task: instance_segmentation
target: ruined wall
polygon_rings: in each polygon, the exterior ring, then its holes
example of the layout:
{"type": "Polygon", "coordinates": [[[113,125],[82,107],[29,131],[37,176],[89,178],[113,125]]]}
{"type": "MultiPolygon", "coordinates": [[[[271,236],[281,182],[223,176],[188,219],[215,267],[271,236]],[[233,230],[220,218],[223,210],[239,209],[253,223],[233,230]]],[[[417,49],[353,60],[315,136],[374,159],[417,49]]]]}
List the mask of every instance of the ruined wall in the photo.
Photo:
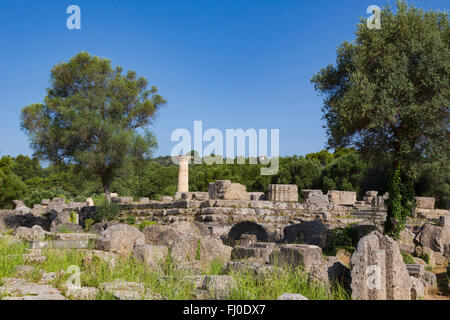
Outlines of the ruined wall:
{"type": "Polygon", "coordinates": [[[298,202],[298,189],[297,185],[288,185],[272,184],[268,186],[268,198],[270,201],[289,202],[298,202]]]}

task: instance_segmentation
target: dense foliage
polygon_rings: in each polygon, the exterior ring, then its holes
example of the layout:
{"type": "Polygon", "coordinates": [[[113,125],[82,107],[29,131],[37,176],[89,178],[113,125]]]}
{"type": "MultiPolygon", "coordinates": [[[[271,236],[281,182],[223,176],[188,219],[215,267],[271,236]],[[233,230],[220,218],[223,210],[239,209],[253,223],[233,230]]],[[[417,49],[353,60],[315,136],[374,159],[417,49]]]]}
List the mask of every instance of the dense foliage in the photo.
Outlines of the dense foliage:
{"type": "MultiPolygon", "coordinates": [[[[381,30],[369,29],[364,19],[357,27],[354,41],[343,43],[338,47],[336,65],[329,65],[318,72],[312,79],[316,90],[324,95],[324,117],[327,122],[328,146],[332,148],[347,147],[354,147],[369,159],[384,159],[389,156],[392,162],[391,181],[396,184],[389,187],[400,192],[394,201],[389,201],[388,218],[397,223],[387,225],[386,233],[393,235],[398,234],[404,223],[405,216],[397,213],[412,206],[414,184],[418,181],[415,172],[417,164],[441,162],[442,167],[448,167],[450,136],[449,126],[450,120],[449,100],[450,96],[450,28],[448,13],[434,10],[426,11],[407,4],[406,1],[398,1],[396,10],[386,6],[381,13],[381,30]]],[[[343,180],[346,188],[348,182],[343,180]]]]}
{"type": "MultiPolygon", "coordinates": [[[[207,191],[210,182],[220,179],[226,179],[246,185],[248,191],[267,191],[267,186],[272,183],[295,184],[301,189],[321,189],[325,192],[332,189],[356,191],[361,198],[367,190],[376,190],[382,193],[388,191],[388,185],[390,166],[390,159],[386,158],[384,163],[365,161],[363,157],[353,150],[349,150],[331,153],[326,150],[305,156],[280,157],[280,168],[278,174],[273,176],[260,176],[260,165],[239,164],[227,165],[190,165],[190,191],[207,191]],[[322,156],[333,161],[326,163],[319,160],[322,156]]],[[[104,201],[102,184],[99,177],[91,175],[74,164],[42,167],[38,161],[25,156],[12,157],[4,156],[0,161],[0,206],[4,208],[11,207],[13,199],[22,199],[29,206],[54,197],[63,197],[72,201],[82,201],[91,196],[98,205],[104,201]]],[[[131,164],[121,169],[111,183],[111,191],[124,196],[145,197],[156,199],[163,195],[172,195],[177,191],[178,166],[174,165],[169,157],[160,157],[144,161],[143,166],[135,167],[131,164]]],[[[415,194],[436,197],[438,207],[443,207],[450,198],[450,178],[448,168],[433,164],[428,164],[417,169],[418,180],[423,182],[417,184],[414,190],[415,194]]]]}
{"type": "Polygon", "coordinates": [[[108,199],[112,180],[120,169],[131,163],[137,168],[140,162],[151,157],[151,153],[156,145],[156,138],[147,129],[157,110],[166,102],[157,92],[157,87],[148,88],[149,84],[145,78],[137,76],[134,71],[123,72],[121,67],[112,68],[110,60],[90,55],[83,51],[67,62],[56,65],[51,71],[50,84],[43,102],[27,106],[22,110],[21,125],[30,138],[32,147],[37,157],[57,165],[74,163],[100,178],[105,193],[108,199]]]}

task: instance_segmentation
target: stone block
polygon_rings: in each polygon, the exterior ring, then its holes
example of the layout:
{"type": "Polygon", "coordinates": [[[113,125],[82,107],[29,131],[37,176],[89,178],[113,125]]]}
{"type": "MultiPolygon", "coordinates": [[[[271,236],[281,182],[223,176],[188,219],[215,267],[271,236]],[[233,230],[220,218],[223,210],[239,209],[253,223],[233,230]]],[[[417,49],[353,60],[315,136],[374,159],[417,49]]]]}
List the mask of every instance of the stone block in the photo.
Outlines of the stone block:
{"type": "Polygon", "coordinates": [[[297,185],[288,185],[276,184],[272,184],[268,186],[268,201],[283,202],[298,202],[298,189],[297,185]]]}
{"type": "Polygon", "coordinates": [[[209,184],[209,188],[208,190],[210,199],[231,200],[250,200],[250,197],[246,190],[246,186],[236,183],[232,183],[228,180],[219,180],[209,184]]]}
{"type": "Polygon", "coordinates": [[[356,202],[356,192],[347,191],[343,191],[331,190],[328,193],[329,202],[334,204],[335,205],[354,205],[356,202]]]}
{"type": "Polygon", "coordinates": [[[431,197],[415,197],[416,203],[416,208],[419,209],[434,209],[435,205],[435,198],[431,197]]]}

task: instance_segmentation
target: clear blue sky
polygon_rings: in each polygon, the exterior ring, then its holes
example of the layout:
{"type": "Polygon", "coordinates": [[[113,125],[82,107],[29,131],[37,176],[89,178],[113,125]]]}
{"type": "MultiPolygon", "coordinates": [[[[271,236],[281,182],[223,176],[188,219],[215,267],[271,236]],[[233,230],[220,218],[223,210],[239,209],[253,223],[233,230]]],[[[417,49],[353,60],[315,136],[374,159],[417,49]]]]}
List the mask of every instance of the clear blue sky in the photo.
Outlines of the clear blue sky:
{"type": "MultiPolygon", "coordinates": [[[[345,0],[341,1],[309,0],[207,0],[132,0],[70,0],[2,0],[0,4],[0,151],[2,155],[32,154],[27,137],[20,129],[19,115],[22,107],[42,101],[49,83],[49,70],[56,64],[67,60],[81,51],[112,59],[113,64],[134,70],[159,88],[161,94],[169,103],[161,110],[151,129],[157,135],[159,146],[157,155],[167,155],[175,144],[169,140],[173,129],[184,128],[193,131],[193,120],[202,120],[204,129],[210,128],[227,129],[270,128],[280,129],[280,155],[305,154],[322,150],[326,141],[321,112],[322,102],[310,83],[311,76],[324,66],[335,61],[335,49],[343,40],[352,40],[359,17],[368,17],[366,10],[369,5],[385,5],[387,0],[345,0]],[[66,29],[66,8],[73,3],[80,6],[82,13],[82,29],[78,31],[66,29]]],[[[425,9],[446,9],[448,0],[414,0],[414,4],[425,9]]]]}

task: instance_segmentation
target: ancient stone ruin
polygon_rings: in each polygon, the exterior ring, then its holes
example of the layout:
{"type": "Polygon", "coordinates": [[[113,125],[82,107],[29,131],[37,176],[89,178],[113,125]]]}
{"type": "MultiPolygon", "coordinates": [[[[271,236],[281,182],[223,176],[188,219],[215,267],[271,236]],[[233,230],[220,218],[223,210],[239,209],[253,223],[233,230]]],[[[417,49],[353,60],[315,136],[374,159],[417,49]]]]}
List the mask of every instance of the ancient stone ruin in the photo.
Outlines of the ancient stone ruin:
{"type": "MultiPolygon", "coordinates": [[[[224,260],[224,272],[246,269],[260,276],[276,272],[277,268],[299,268],[308,275],[308,280],[330,287],[339,283],[350,292],[352,298],[361,300],[410,299],[422,299],[428,290],[435,290],[437,283],[436,276],[420,264],[441,265],[448,263],[450,256],[450,211],[434,209],[434,201],[429,198],[417,198],[415,211],[400,239],[396,241],[380,233],[386,216],[386,202],[388,194],[380,195],[375,191],[367,191],[360,201],[355,192],[332,190],[325,194],[320,190],[298,190],[296,185],[270,184],[265,192],[248,192],[244,185],[225,180],[210,182],[207,192],[188,192],[188,156],[180,160],[178,191],[174,196],[164,196],[158,201],[141,198],[137,201],[130,197],[112,194],[112,200],[119,205],[120,212],[115,221],[91,223],[98,209],[90,198],[86,202],[66,203],[63,198],[45,199],[40,204],[28,209],[22,201],[15,201],[16,209],[0,211],[0,231],[12,230],[16,239],[29,242],[33,251],[44,248],[86,250],[89,254],[87,260],[99,257],[113,267],[117,256],[131,256],[153,268],[170,255],[176,264],[190,270],[198,270],[215,259],[224,260]],[[329,255],[344,230],[355,247],[354,253],[334,251],[333,255],[329,255]],[[419,264],[404,264],[403,255],[409,253],[419,264]]],[[[225,298],[235,284],[233,277],[224,276],[199,276],[194,279],[200,298],[225,298]]],[[[142,292],[139,283],[104,283],[101,288],[110,290],[119,299],[137,298],[142,292]]],[[[66,293],[78,297],[91,297],[98,292],[98,288],[85,288],[78,290],[72,288],[66,293]]],[[[26,257],[27,261],[44,261],[46,257],[37,252],[26,257]]],[[[30,284],[10,280],[12,286],[27,286],[30,284]]],[[[279,299],[297,299],[296,295],[286,294],[279,299]]],[[[40,287],[35,290],[44,290],[43,297],[49,296],[46,288],[40,287]]]]}

